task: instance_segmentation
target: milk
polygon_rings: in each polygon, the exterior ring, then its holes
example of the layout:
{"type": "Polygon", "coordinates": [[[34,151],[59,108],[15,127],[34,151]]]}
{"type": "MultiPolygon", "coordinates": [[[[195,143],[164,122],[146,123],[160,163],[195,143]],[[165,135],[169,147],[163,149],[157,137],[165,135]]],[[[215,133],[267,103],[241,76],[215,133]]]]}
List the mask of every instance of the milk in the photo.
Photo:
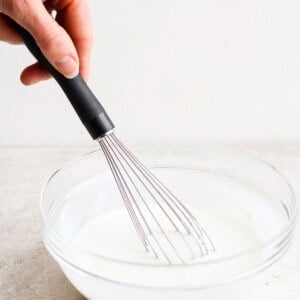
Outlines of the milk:
{"type": "MultiPolygon", "coordinates": [[[[73,189],[65,196],[64,207],[56,218],[56,226],[72,243],[74,250],[69,259],[73,264],[83,270],[87,270],[92,275],[86,276],[77,270],[61,264],[69,279],[86,295],[97,295],[102,288],[99,284],[113,284],[134,289],[139,287],[160,288],[167,288],[173,291],[177,289],[196,289],[200,286],[210,285],[212,282],[223,283],[246,272],[255,266],[260,265],[263,259],[263,254],[260,249],[248,255],[234,257],[258,247],[264,241],[278,232],[281,220],[276,207],[272,206],[268,200],[268,196],[248,185],[224,176],[220,176],[209,172],[196,170],[173,170],[163,169],[155,171],[161,179],[167,178],[168,185],[195,216],[200,224],[208,234],[215,246],[215,251],[202,256],[196,253],[196,258],[191,257],[186,251],[186,246],[178,237],[172,228],[164,227],[175,243],[178,250],[188,263],[184,264],[176,262],[176,266],[170,266],[162,255],[157,258],[152,254],[146,251],[137,234],[112,178],[107,174],[92,178],[73,189]],[[268,228],[263,227],[265,222],[269,224],[268,228]]],[[[166,220],[160,219],[163,225],[166,220]]]]}

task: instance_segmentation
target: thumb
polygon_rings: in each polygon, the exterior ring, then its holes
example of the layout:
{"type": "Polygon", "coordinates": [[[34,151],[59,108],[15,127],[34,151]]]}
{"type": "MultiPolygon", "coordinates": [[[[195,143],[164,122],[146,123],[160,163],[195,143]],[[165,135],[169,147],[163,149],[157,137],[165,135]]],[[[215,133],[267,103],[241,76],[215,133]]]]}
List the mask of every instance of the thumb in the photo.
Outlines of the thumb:
{"type": "Polygon", "coordinates": [[[31,33],[44,55],[55,68],[67,78],[74,78],[79,72],[79,58],[75,47],[70,37],[64,29],[53,19],[44,6],[41,0],[6,0],[14,4],[7,6],[8,11],[3,11],[31,33]]]}

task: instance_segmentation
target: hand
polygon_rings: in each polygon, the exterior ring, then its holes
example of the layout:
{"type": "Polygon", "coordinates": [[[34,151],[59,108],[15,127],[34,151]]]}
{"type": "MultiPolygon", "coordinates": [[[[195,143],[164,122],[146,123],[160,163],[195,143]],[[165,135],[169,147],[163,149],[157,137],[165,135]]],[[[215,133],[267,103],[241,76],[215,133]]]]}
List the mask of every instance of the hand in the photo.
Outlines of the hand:
{"type": "MultiPolygon", "coordinates": [[[[79,72],[86,81],[89,71],[90,53],[92,45],[92,37],[89,13],[86,0],[0,0],[0,40],[14,44],[23,43],[18,34],[11,28],[4,15],[8,16],[30,32],[35,39],[41,50],[53,66],[67,78],[74,78],[79,72]],[[52,17],[54,11],[56,15],[55,19],[52,17]]],[[[33,84],[43,80],[49,79],[51,76],[38,62],[24,69],[21,75],[21,81],[26,85],[33,84]]]]}

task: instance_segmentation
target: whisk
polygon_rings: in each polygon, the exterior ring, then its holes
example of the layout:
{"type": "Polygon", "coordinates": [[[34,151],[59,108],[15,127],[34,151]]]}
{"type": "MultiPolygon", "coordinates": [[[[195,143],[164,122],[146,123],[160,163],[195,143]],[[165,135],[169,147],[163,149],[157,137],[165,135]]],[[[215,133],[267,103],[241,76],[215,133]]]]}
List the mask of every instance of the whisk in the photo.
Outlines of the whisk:
{"type": "Polygon", "coordinates": [[[146,250],[153,253],[155,257],[162,257],[170,264],[177,262],[186,263],[195,259],[203,256],[215,250],[214,246],[210,238],[194,216],[174,194],[171,190],[164,185],[150,170],[146,168],[126,146],[112,133],[98,139],[101,147],[107,160],[127,210],[138,234],[146,250]]]}
{"type": "Polygon", "coordinates": [[[80,75],[72,79],[67,79],[56,70],[48,61],[42,53],[31,34],[11,20],[11,22],[23,39],[26,46],[35,57],[53,76],[65,93],[79,117],[93,139],[98,141],[105,156],[123,201],[137,233],[146,250],[157,258],[163,259],[169,264],[185,264],[216,250],[208,235],[188,208],[148,169],[134,155],[113,133],[114,125],[102,106],[84,81],[80,75]]]}

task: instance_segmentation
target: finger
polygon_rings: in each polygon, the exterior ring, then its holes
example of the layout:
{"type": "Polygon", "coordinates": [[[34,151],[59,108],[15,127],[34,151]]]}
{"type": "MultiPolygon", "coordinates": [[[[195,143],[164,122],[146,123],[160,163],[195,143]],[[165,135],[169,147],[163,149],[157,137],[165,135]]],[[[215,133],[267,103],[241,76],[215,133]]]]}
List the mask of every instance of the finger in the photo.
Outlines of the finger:
{"type": "Polygon", "coordinates": [[[38,63],[36,63],[32,65],[25,68],[21,74],[20,78],[23,84],[27,85],[31,85],[41,81],[47,80],[51,78],[51,76],[49,72],[43,67],[38,63]]]}
{"type": "Polygon", "coordinates": [[[61,26],[68,32],[71,37],[76,48],[78,53],[80,64],[80,72],[83,78],[87,80],[89,74],[90,58],[91,51],[92,47],[92,29],[89,10],[88,5],[86,0],[61,0],[56,2],[57,14],[56,19],[61,26]]]}
{"type": "Polygon", "coordinates": [[[3,41],[13,44],[20,44],[22,43],[22,39],[21,38],[13,28],[8,24],[7,17],[1,13],[0,14],[0,40],[3,41]]]}
{"type": "Polygon", "coordinates": [[[8,15],[32,34],[38,45],[43,53],[52,65],[67,78],[73,78],[79,73],[79,60],[76,49],[70,37],[67,33],[50,15],[44,6],[42,0],[4,0],[11,4],[4,6],[4,13],[8,15]]]}

